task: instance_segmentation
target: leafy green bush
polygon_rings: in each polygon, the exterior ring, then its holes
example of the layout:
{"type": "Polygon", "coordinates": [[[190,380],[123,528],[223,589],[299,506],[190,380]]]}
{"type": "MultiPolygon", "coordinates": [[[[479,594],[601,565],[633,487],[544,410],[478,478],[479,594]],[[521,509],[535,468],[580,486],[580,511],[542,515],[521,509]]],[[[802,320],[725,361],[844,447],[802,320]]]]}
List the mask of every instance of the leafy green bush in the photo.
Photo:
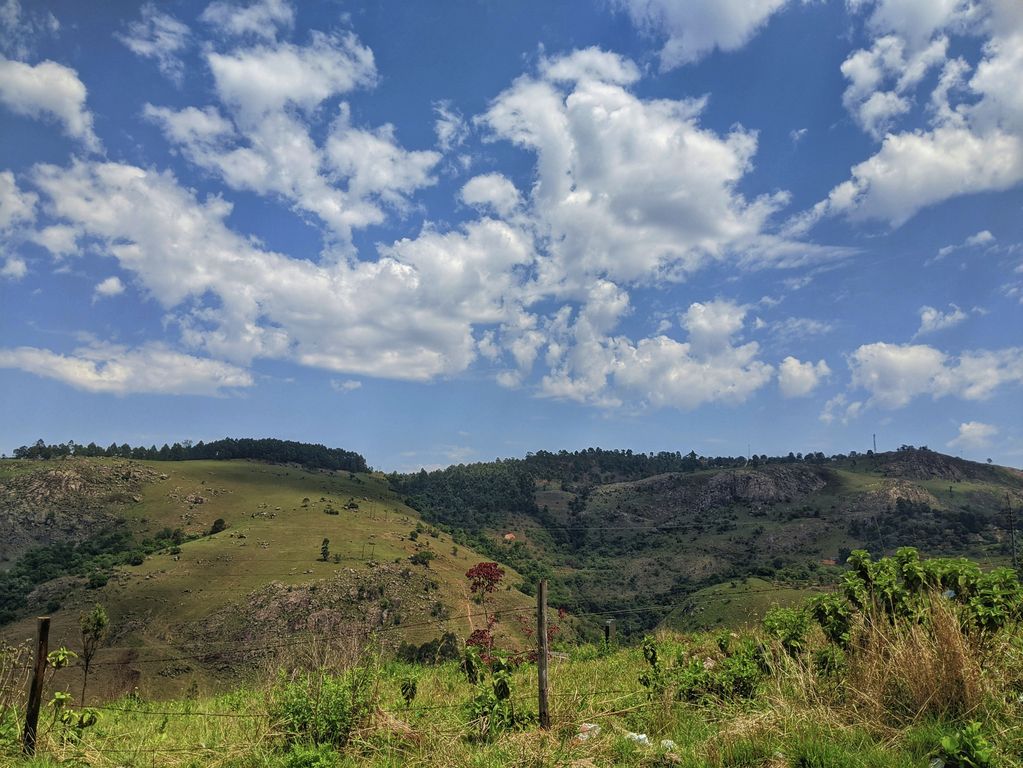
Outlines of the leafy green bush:
{"type": "Polygon", "coordinates": [[[944,768],[988,768],[994,765],[993,751],[990,744],[983,735],[980,722],[972,722],[955,733],[941,738],[938,756],[943,762],[944,768]]]}
{"type": "Polygon", "coordinates": [[[282,768],[335,768],[340,765],[340,759],[338,753],[331,747],[327,745],[316,745],[292,744],[281,763],[282,768]]]}
{"type": "Polygon", "coordinates": [[[766,663],[762,650],[752,638],[743,638],[720,660],[688,656],[683,648],[677,655],[673,664],[665,665],[662,661],[662,655],[653,639],[648,637],[643,642],[643,653],[649,667],[639,678],[640,683],[647,689],[651,698],[667,693],[677,701],[697,702],[712,696],[727,700],[747,699],[755,696],[766,673],[766,663]]]}
{"type": "Polygon", "coordinates": [[[371,711],[371,677],[367,670],[355,669],[340,675],[333,675],[322,671],[303,674],[292,680],[281,681],[272,693],[269,708],[270,717],[279,731],[283,732],[286,744],[330,745],[341,750],[346,746],[353,731],[362,724],[371,711]]]}
{"type": "Polygon", "coordinates": [[[534,714],[517,711],[511,689],[511,677],[514,667],[502,653],[491,653],[485,663],[476,646],[466,646],[464,665],[471,682],[475,685],[475,693],[466,706],[470,739],[474,741],[489,741],[502,732],[520,729],[535,721],[534,714]]]}
{"type": "Polygon", "coordinates": [[[789,608],[774,608],[767,613],[763,620],[763,627],[769,635],[780,641],[786,652],[793,656],[799,655],[804,650],[806,634],[809,628],[809,618],[804,610],[789,608]]]}

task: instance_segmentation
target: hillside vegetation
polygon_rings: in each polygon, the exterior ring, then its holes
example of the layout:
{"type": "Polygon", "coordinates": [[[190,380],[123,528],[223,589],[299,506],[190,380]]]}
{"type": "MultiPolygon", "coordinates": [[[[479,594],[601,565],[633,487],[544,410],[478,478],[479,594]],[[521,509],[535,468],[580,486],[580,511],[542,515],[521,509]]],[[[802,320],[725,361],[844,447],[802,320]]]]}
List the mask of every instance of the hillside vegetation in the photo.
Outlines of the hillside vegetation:
{"type": "MultiPolygon", "coordinates": [[[[984,570],[963,559],[921,560],[914,549],[902,549],[893,557],[875,561],[862,551],[853,553],[838,588],[799,606],[771,609],[761,624],[746,631],[686,634],[661,631],[630,647],[563,643],[550,668],[551,730],[537,727],[536,668],[529,658],[495,649],[482,653],[466,647],[462,660],[431,667],[384,661],[373,644],[298,644],[268,667],[262,682],[218,696],[154,702],[135,695],[89,709],[55,696],[48,710],[38,757],[28,760],[17,755],[18,710],[0,709],[0,760],[27,768],[59,765],[332,768],[344,766],[574,766],[684,766],[692,768],[1010,768],[1023,766],[1023,647],[1017,628],[1023,615],[1023,590],[1009,569],[984,570]]],[[[59,688],[64,670],[52,672],[59,688]]]]}
{"type": "MultiPolygon", "coordinates": [[[[341,633],[362,636],[385,630],[381,640],[392,651],[403,643],[421,645],[451,632],[463,638],[483,621],[481,607],[469,600],[464,572],[485,557],[428,525],[389,490],[385,480],[376,474],[306,470],[295,466],[236,460],[161,462],[73,457],[49,460],[0,462],[0,539],[4,570],[0,572],[0,608],[9,622],[0,632],[10,642],[34,635],[34,615],[52,614],[51,645],[79,643],[78,616],[97,602],[107,607],[112,629],[97,657],[95,695],[114,696],[137,689],[144,695],[169,695],[236,684],[239,676],[260,668],[269,652],[247,650],[305,633],[328,637],[341,633]],[[320,549],[327,538],[327,559],[320,549]]],[[[498,608],[530,607],[531,600],[515,590],[502,590],[493,597],[498,608]]],[[[516,623],[498,627],[509,639],[522,635],[516,623]]],[[[521,579],[511,570],[509,582],[521,579]]]]}
{"type": "MultiPolygon", "coordinates": [[[[862,547],[879,554],[914,545],[931,555],[969,555],[990,564],[1009,562],[1008,503],[1017,509],[1023,504],[1023,474],[1016,470],[967,461],[907,446],[891,453],[740,458],[661,453],[649,455],[594,449],[572,453],[539,452],[520,459],[456,466],[444,470],[390,476],[391,486],[429,521],[466,534],[466,540],[528,576],[524,590],[541,575],[551,579],[554,600],[579,603],[589,610],[617,609],[637,603],[678,604],[700,590],[730,581],[761,577],[799,590],[832,581],[850,551],[862,547]]],[[[626,630],[636,634],[656,626],[661,616],[637,615],[622,620],[626,630]]]]}

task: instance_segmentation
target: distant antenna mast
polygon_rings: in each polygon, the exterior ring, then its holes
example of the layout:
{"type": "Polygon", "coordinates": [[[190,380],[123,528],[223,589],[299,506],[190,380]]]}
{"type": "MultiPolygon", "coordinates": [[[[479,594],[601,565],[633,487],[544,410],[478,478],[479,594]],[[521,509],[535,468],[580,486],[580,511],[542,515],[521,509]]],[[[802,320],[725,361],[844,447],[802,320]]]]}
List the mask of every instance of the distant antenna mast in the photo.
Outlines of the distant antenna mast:
{"type": "Polygon", "coordinates": [[[876,438],[876,433],[872,433],[873,441],[873,451],[876,455],[877,451],[876,438]]]}
{"type": "Polygon", "coordinates": [[[1007,492],[1006,497],[1006,501],[1010,532],[1010,540],[1012,559],[1012,568],[1018,572],[1017,550],[1016,547],[1015,532],[1014,515],[1009,494],[1007,492]]]}

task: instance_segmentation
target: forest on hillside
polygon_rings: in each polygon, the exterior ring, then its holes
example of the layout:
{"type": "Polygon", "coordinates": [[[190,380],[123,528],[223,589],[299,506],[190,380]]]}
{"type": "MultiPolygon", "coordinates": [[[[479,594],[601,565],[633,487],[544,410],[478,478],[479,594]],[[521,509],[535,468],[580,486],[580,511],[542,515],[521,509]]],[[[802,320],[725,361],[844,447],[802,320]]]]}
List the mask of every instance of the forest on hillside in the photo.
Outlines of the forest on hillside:
{"type": "Polygon", "coordinates": [[[248,459],[284,464],[296,464],[309,469],[337,470],[355,472],[370,471],[365,458],[358,453],[340,448],[329,448],[323,445],[270,438],[256,439],[248,438],[238,439],[226,438],[206,443],[201,440],[195,443],[189,440],[171,445],[165,444],[159,449],[154,445],[149,447],[112,444],[104,449],[93,442],[83,445],[72,441],[56,444],[48,444],[41,439],[29,446],[21,446],[12,451],[15,459],[49,459],[69,456],[119,458],[156,461],[212,460],[248,459]]]}

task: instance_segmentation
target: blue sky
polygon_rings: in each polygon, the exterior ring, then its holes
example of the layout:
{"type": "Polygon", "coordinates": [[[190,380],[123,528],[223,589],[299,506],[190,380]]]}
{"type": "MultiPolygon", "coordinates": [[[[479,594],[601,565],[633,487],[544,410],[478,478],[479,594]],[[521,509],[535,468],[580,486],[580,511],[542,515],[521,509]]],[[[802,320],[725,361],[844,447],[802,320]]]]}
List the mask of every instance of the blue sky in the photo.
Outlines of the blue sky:
{"type": "Polygon", "coordinates": [[[239,436],[275,436],[358,449],[375,468],[407,470],[551,449],[598,446],[722,454],[853,451],[913,444],[1020,467],[1023,460],[1023,7],[1014,0],[608,0],[604,2],[180,2],[0,2],[0,450],[36,440],[145,444],[239,436]]]}

